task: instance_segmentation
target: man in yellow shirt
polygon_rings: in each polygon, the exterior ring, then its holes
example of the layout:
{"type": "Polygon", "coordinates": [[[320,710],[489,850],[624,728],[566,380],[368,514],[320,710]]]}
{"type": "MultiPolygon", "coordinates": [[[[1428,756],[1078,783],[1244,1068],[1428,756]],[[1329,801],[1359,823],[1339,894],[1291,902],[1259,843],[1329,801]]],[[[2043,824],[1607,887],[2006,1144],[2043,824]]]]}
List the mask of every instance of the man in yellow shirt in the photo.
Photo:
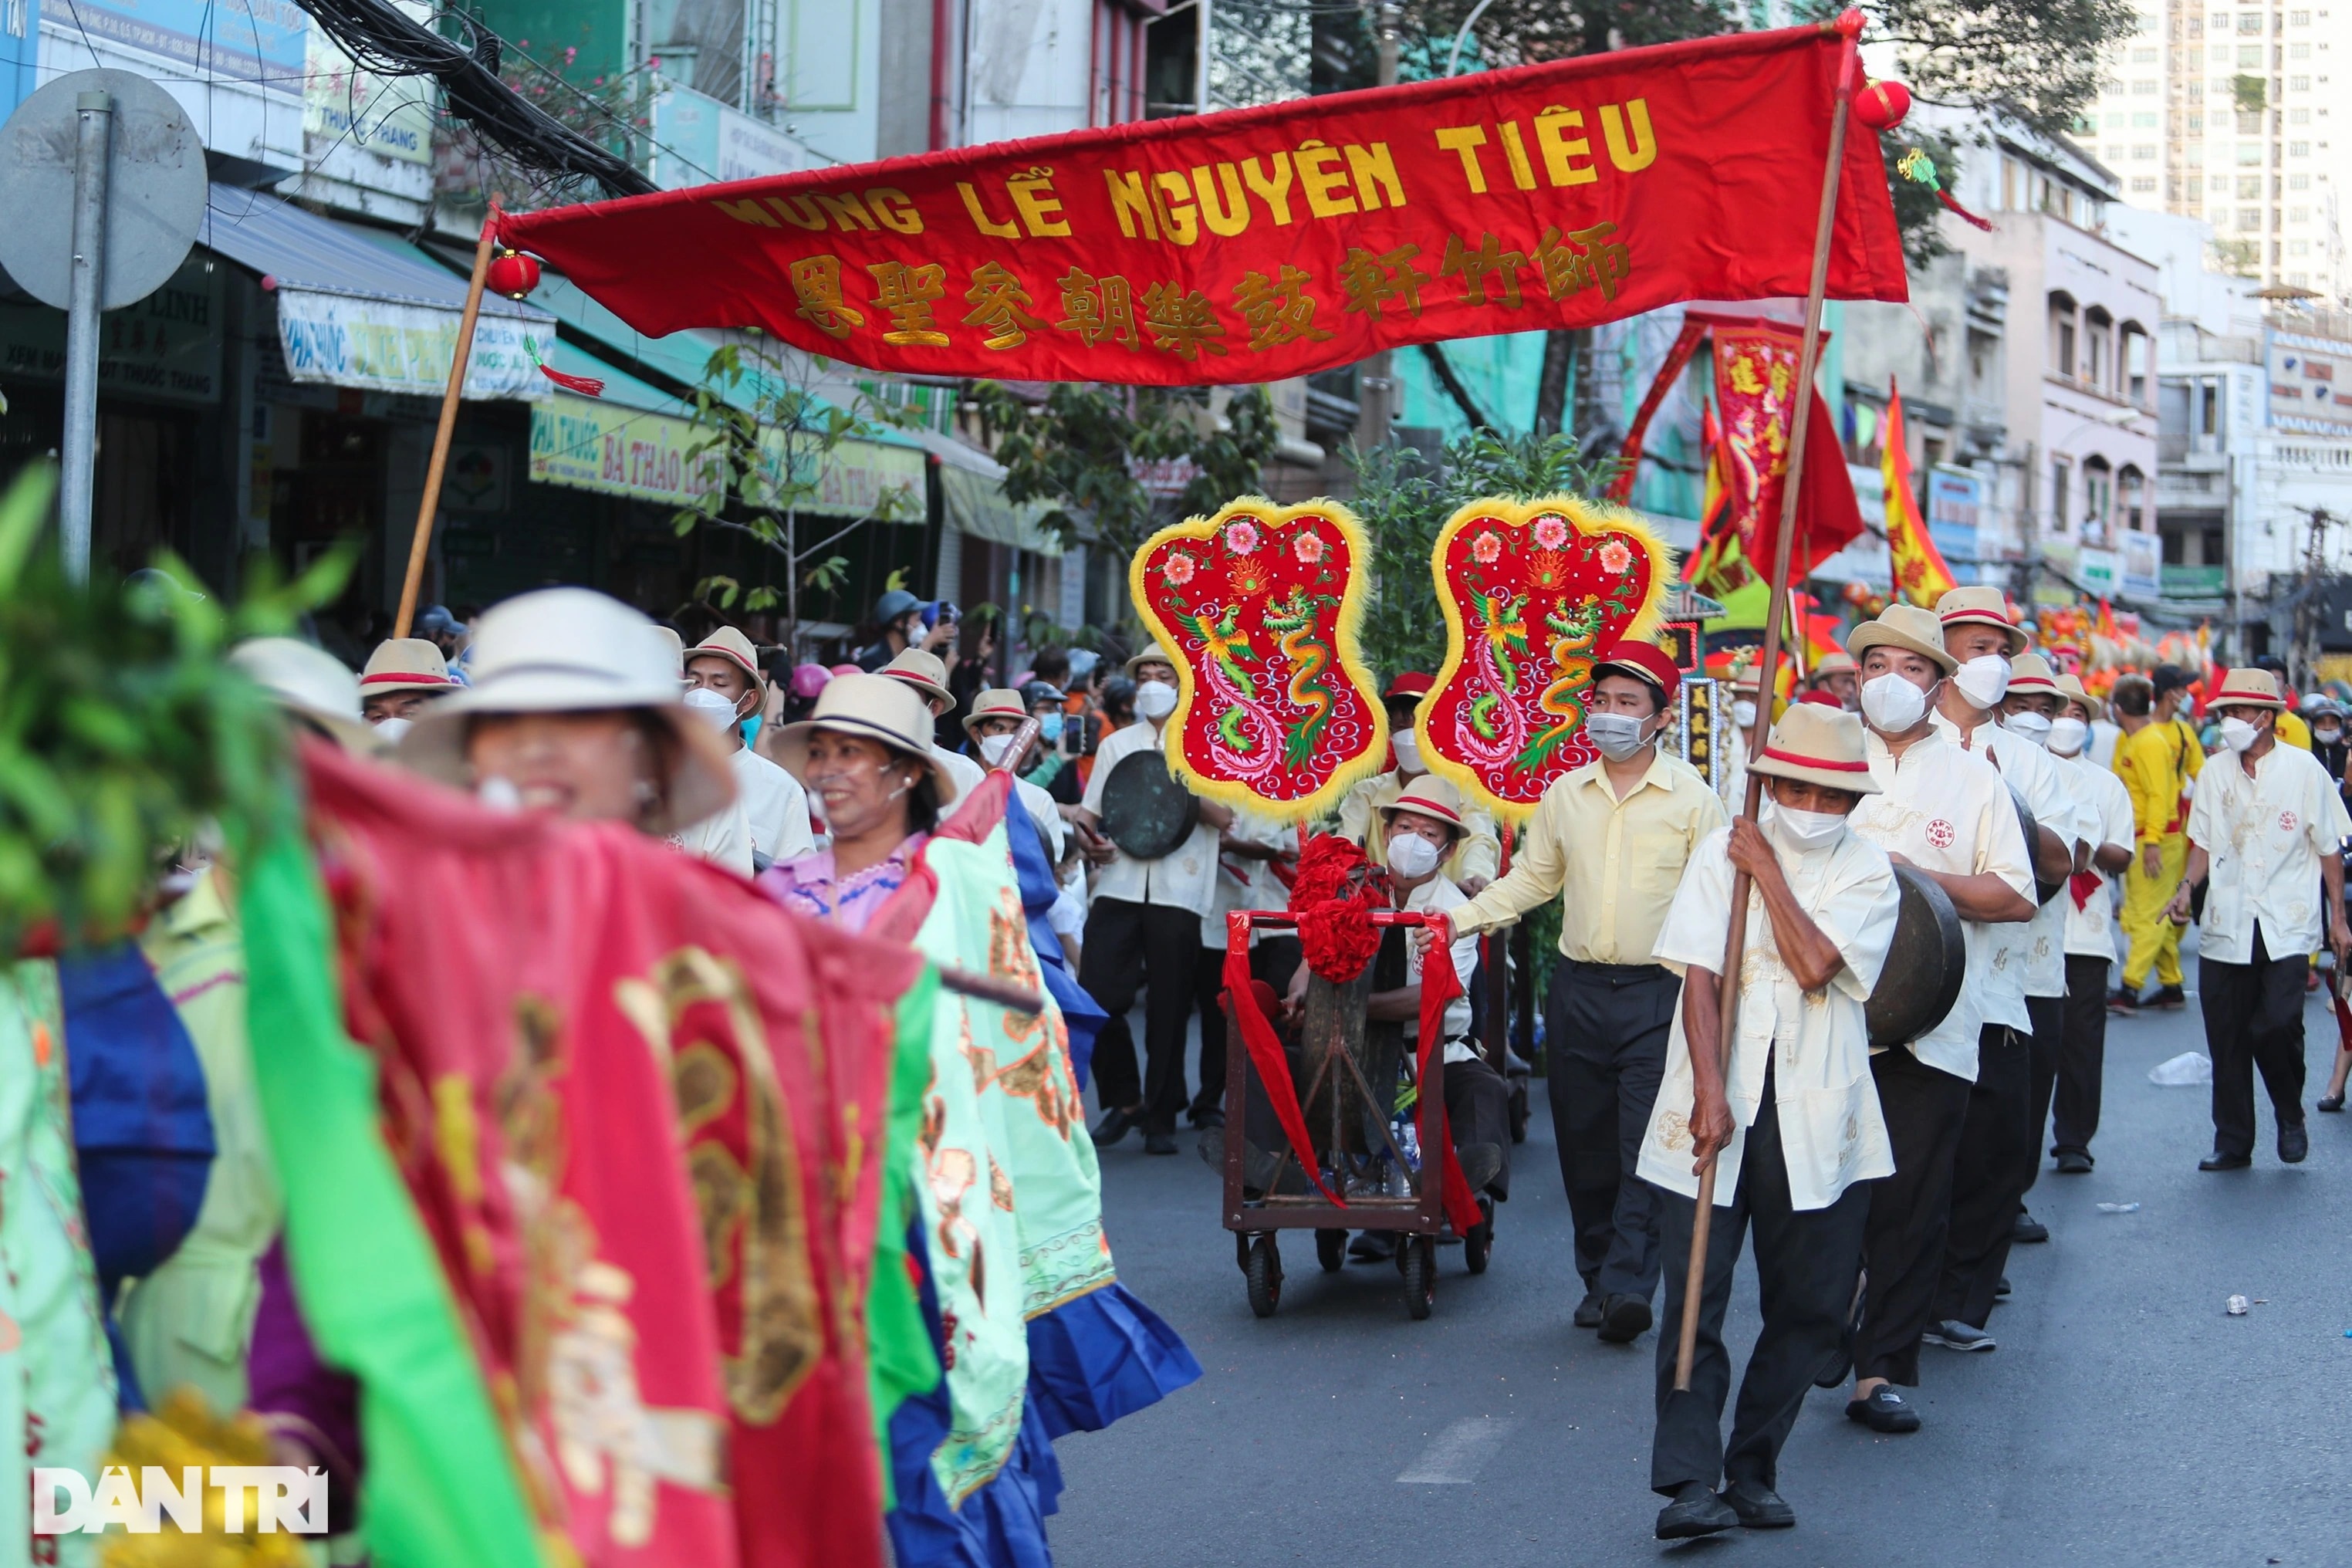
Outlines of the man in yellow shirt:
{"type": "Polygon", "coordinates": [[[1727,815],[1701,774],[1657,748],[1680,680],[1672,660],[1652,644],[1620,642],[1594,668],[1584,732],[1603,755],[1549,786],[1529,826],[1527,847],[1507,873],[1451,915],[1456,936],[1507,924],[1541,904],[1560,900],[1563,926],[1546,1005],[1548,1079],[1560,1165],[1575,1229],[1575,1261],[1587,1290],[1573,1320],[1614,1342],[1630,1342],[1649,1328],[1661,1269],[1659,1215],[1654,1192],[1634,1172],[1663,1075],[1681,980],[1652,953],[1687,861],[1698,843],[1727,824],[1727,815]]]}
{"type": "Polygon", "coordinates": [[[2115,767],[2133,801],[2136,856],[2126,872],[2120,923],[2129,942],[2119,988],[2108,1005],[2118,1014],[2136,1014],[2151,968],[2160,987],[2151,1003],[2168,1011],[2186,1006],[2179,952],[2180,931],[2164,912],[2181,880],[2187,858],[2186,824],[2189,796],[2205,759],[2195,729],[2178,710],[2189,700],[2187,674],[2176,666],[2159,665],[2147,685],[2119,679],[2113,695],[2118,721],[2126,732],[2117,747],[2115,767]]]}

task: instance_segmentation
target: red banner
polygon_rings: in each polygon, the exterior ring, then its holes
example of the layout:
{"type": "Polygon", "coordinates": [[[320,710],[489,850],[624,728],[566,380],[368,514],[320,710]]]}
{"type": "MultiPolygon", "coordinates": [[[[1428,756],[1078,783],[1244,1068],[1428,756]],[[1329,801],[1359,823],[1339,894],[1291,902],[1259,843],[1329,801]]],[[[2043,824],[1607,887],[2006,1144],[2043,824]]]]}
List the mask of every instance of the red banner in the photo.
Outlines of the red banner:
{"type": "MultiPolygon", "coordinates": [[[[500,237],[541,256],[641,333],[753,325],[809,352],[877,370],[1021,380],[1169,384],[1263,383],[1356,363],[1386,347],[1617,320],[1690,299],[1740,300],[1804,295],[1834,100],[1850,37],[1834,26],[1743,34],[1169,121],[1137,123],[507,217],[500,237]]],[[[1828,277],[1829,298],[1906,300],[1904,259],[1876,139],[1856,125],[1846,139],[1828,277]]]]}

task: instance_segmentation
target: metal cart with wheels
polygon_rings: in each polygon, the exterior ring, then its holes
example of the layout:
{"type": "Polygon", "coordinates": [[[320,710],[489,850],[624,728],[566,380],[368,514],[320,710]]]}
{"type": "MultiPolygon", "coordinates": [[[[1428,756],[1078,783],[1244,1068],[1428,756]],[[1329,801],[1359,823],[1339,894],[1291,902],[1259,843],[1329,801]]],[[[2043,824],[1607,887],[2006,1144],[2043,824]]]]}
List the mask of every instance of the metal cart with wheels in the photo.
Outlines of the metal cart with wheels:
{"type": "MultiPolygon", "coordinates": [[[[1433,1309],[1438,1247],[1447,1224],[1441,1192],[1444,1051],[1433,1048],[1417,1089],[1413,1131],[1423,1157],[1417,1171],[1390,1129],[1391,1108],[1373,1086],[1393,1070],[1394,1059],[1375,1060],[1367,1071],[1365,1011],[1375,965],[1370,964],[1355,981],[1338,986],[1318,976],[1308,980],[1303,1046],[1292,1080],[1319,1172],[1343,1203],[1335,1203],[1319,1189],[1286,1135],[1276,1148],[1254,1148],[1246,1133],[1255,1069],[1240,1027],[1228,1028],[1223,1224],[1233,1232],[1252,1310],[1260,1318],[1274,1315],[1285,1279],[1278,1238],[1285,1230],[1314,1230],[1318,1259],[1328,1273],[1342,1268],[1349,1229],[1400,1232],[1396,1258],[1411,1318],[1426,1319],[1433,1309]]],[[[1244,910],[1228,915],[1228,953],[1246,953],[1253,930],[1295,930],[1295,918],[1282,912],[1244,910]]],[[[1480,1220],[1463,1239],[1468,1270],[1484,1273],[1492,1248],[1492,1200],[1479,1195],[1480,1220]]],[[[1381,910],[1370,916],[1376,928],[1413,927],[1427,923],[1420,911],[1381,910]]]]}

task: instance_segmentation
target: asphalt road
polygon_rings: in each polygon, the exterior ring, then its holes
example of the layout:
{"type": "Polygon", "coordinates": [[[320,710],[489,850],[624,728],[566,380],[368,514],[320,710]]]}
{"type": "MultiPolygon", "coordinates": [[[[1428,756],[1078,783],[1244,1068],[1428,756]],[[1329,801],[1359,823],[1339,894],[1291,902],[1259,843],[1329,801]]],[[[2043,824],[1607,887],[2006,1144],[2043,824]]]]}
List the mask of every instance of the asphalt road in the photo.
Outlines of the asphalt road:
{"type": "MultiPolygon", "coordinates": [[[[1843,1391],[1812,1394],[1782,1458],[1780,1489],[1799,1513],[1798,1527],[1666,1547],[1651,1537],[1659,1499],[1647,1489],[1656,1334],[1612,1347],[1568,1322],[1580,1293],[1541,1081],[1487,1274],[1467,1276],[1457,1247],[1444,1250],[1434,1317],[1409,1321],[1393,1266],[1360,1264],[1324,1276],[1306,1233],[1286,1240],[1286,1290],[1276,1317],[1255,1319],[1217,1211],[1217,1178],[1194,1154],[1149,1159],[1135,1135],[1103,1157],[1108,1225],[1122,1278],[1183,1334],[1206,1370],[1202,1380],[1150,1411],[1057,1445],[1068,1488],[1051,1538],[1063,1568],[1138,1564],[1599,1565],[1677,1561],[1886,1568],[1906,1564],[2340,1565],[2352,1561],[2341,1496],[2352,1458],[2343,1379],[2352,1379],[2352,1116],[2312,1116],[2312,1157],[2298,1168],[2276,1163],[2266,1099],[2255,1168],[2218,1175],[2194,1168],[2210,1144],[2208,1090],[2151,1086],[2148,1068],[2203,1042],[2193,997],[2188,1012],[2112,1021],[2096,1172],[2082,1178],[2044,1174],[2028,1200],[2053,1239],[2012,1254],[2013,1297],[1993,1314],[1999,1351],[1969,1355],[1927,1348],[1917,1435],[1881,1437],[1842,1418],[1843,1391]],[[2249,1316],[2225,1315],[2232,1292],[2256,1299],[2249,1316]],[[2140,1204],[2131,1214],[2100,1214],[2099,1202],[2140,1204]]],[[[2323,1089],[2336,1030],[2317,999],[2308,1008],[2309,1101],[2323,1089]]],[[[1744,1263],[1730,1329],[1739,1360],[1755,1331],[1753,1271],[1744,1263]]]]}

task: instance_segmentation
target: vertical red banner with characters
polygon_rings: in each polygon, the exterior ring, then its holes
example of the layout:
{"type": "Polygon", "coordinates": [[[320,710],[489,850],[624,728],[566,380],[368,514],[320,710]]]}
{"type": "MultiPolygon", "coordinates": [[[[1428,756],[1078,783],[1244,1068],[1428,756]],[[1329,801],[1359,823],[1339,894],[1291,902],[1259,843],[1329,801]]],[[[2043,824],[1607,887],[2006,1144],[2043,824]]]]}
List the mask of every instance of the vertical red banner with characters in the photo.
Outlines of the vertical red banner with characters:
{"type": "Polygon", "coordinates": [[[1673,576],[1670,551],[1638,514],[1619,507],[1560,495],[1528,503],[1486,500],[1465,506],[1442,528],[1433,553],[1433,575],[1449,635],[1447,657],[1416,727],[1422,751],[1433,768],[1510,820],[1524,820],[1552,781],[1599,755],[1583,736],[1584,698],[1594,662],[1621,637],[1653,634],[1673,576]]]}
{"type": "Polygon", "coordinates": [[[1180,702],[1167,731],[1169,765],[1195,793],[1227,805],[1290,821],[1313,816],[1380,764],[1388,739],[1385,717],[1356,640],[1365,589],[1361,569],[1370,549],[1358,520],[1334,502],[1280,508],[1260,498],[1243,498],[1213,515],[1160,530],[1137,552],[1130,565],[1131,595],[1148,626],[1180,671],[1180,702]]]}

